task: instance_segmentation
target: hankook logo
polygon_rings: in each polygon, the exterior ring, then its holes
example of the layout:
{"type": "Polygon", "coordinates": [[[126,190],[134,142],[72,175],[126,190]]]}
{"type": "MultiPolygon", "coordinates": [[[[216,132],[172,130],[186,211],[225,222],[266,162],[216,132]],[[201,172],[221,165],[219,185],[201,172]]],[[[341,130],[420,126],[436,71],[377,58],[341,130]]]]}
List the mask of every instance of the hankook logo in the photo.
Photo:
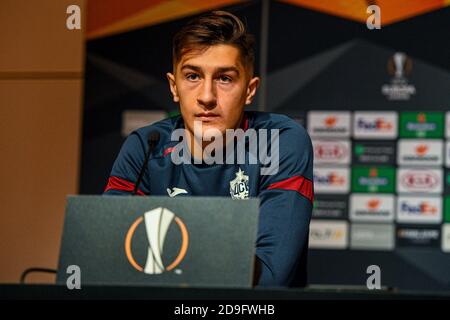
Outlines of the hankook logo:
{"type": "Polygon", "coordinates": [[[170,271],[177,267],[185,257],[188,248],[189,238],[188,232],[186,227],[182,220],[169,210],[165,208],[160,207],[147,212],[142,216],[136,219],[130,227],[127,232],[125,240],[125,250],[126,256],[130,264],[138,271],[148,274],[160,274],[166,271],[170,271]],[[172,223],[176,223],[181,234],[181,243],[179,251],[173,262],[165,266],[162,261],[164,243],[166,238],[167,232],[172,223]],[[132,242],[133,236],[136,230],[142,223],[144,222],[148,244],[147,255],[145,266],[143,267],[137,263],[133,256],[132,249],[132,242]]]}
{"type": "Polygon", "coordinates": [[[401,177],[401,183],[407,188],[411,190],[427,188],[434,188],[438,183],[438,178],[435,174],[427,172],[414,171],[410,171],[404,173],[401,177]]]}
{"type": "Polygon", "coordinates": [[[344,140],[340,141],[330,140],[318,140],[314,139],[312,143],[313,143],[314,155],[314,160],[316,164],[349,164],[350,160],[350,142],[344,140]]]}
{"type": "Polygon", "coordinates": [[[409,169],[401,168],[397,170],[397,192],[402,193],[416,192],[425,193],[434,193],[438,194],[442,192],[443,186],[443,171],[440,169],[409,169]]]}

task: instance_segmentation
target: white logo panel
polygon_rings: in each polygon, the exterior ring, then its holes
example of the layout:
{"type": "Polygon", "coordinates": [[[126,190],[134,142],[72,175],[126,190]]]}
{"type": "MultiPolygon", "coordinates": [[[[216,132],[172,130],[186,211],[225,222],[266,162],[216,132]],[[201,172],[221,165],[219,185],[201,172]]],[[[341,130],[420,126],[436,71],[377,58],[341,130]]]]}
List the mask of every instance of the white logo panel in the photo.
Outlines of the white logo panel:
{"type": "Polygon", "coordinates": [[[445,159],[446,167],[449,168],[450,168],[450,141],[447,141],[446,144],[445,152],[445,156],[446,160],[445,159]]]}
{"type": "Polygon", "coordinates": [[[442,198],[438,197],[399,196],[397,203],[397,221],[401,223],[440,223],[442,219],[442,198]]]}
{"type": "Polygon", "coordinates": [[[450,224],[443,224],[442,227],[442,240],[441,238],[442,244],[442,251],[446,252],[450,252],[450,224]]]}
{"type": "Polygon", "coordinates": [[[324,193],[334,193],[341,194],[348,193],[350,189],[350,173],[349,168],[333,168],[329,167],[327,168],[314,168],[314,187],[315,193],[319,194],[324,193]]]}
{"type": "Polygon", "coordinates": [[[320,165],[327,164],[349,164],[351,160],[351,144],[349,140],[335,140],[317,139],[313,139],[312,141],[314,152],[314,164],[320,165]]]}
{"type": "Polygon", "coordinates": [[[413,168],[409,169],[403,168],[397,169],[397,193],[417,193],[438,194],[442,193],[443,187],[443,170],[439,169],[413,168]]]}
{"type": "Polygon", "coordinates": [[[446,125],[446,138],[450,138],[450,111],[446,112],[446,121],[445,119],[446,125]]]}
{"type": "Polygon", "coordinates": [[[343,249],[347,248],[348,244],[348,222],[344,221],[335,221],[311,220],[310,226],[309,241],[309,248],[326,249],[343,249]]]}
{"type": "Polygon", "coordinates": [[[441,166],[443,163],[443,140],[423,139],[400,139],[398,143],[398,154],[397,163],[400,165],[432,165],[441,166]]]}
{"type": "Polygon", "coordinates": [[[351,113],[346,111],[310,111],[307,117],[308,133],[313,137],[347,138],[350,136],[351,130],[351,113]]]}
{"type": "Polygon", "coordinates": [[[358,221],[389,222],[394,220],[395,200],[393,195],[371,194],[351,194],[350,201],[350,219],[353,221],[358,221]]]}
{"type": "Polygon", "coordinates": [[[354,137],[358,139],[393,139],[397,138],[398,134],[398,114],[395,112],[355,112],[354,114],[353,123],[354,137]]]}

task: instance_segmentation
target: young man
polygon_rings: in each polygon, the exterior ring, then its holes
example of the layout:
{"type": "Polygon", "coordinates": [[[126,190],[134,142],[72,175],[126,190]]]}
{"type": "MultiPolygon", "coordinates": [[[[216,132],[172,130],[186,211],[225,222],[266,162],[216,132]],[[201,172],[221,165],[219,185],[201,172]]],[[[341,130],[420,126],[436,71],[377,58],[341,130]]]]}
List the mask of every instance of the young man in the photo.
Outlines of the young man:
{"type": "MultiPolygon", "coordinates": [[[[223,196],[238,199],[260,197],[260,214],[256,250],[256,283],[261,286],[301,286],[306,284],[306,262],[309,228],[313,199],[313,155],[311,142],[306,132],[302,127],[286,116],[257,112],[244,112],[244,107],[253,101],[260,79],[253,75],[254,54],[252,49],[253,41],[240,20],[232,14],[218,10],[192,20],[175,35],[173,45],[173,73],[166,73],[174,101],[180,104],[181,116],[166,119],[135,131],[126,140],[114,164],[105,194],[132,194],[149,146],[146,139],[156,130],[160,135],[159,141],[152,151],[137,193],[141,195],[196,196],[223,196]],[[225,161],[209,162],[230,146],[230,141],[205,156],[205,152],[213,141],[217,142],[226,137],[230,128],[245,134],[252,130],[257,133],[243,142],[247,146],[257,139],[261,142],[268,141],[266,148],[271,151],[269,164],[267,155],[254,161],[261,152],[246,149],[239,155],[239,150],[225,161]],[[172,136],[179,129],[183,130],[187,148],[182,152],[185,160],[193,161],[179,163],[175,154],[180,141],[173,141],[172,136]],[[271,132],[270,137],[262,134],[264,130],[271,132]],[[237,161],[241,155],[244,163],[237,161]],[[271,169],[264,171],[268,164],[271,169]]],[[[233,138],[231,150],[236,150],[233,138]]]]}

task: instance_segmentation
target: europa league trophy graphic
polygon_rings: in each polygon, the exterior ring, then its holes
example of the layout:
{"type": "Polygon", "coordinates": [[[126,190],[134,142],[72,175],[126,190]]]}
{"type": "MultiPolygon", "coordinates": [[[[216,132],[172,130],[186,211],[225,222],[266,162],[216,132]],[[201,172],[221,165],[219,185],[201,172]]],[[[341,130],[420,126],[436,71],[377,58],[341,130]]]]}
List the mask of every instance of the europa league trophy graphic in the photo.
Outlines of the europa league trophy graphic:
{"type": "Polygon", "coordinates": [[[402,52],[397,52],[393,55],[393,59],[395,70],[395,77],[398,78],[403,78],[404,73],[404,69],[406,58],[406,54],[402,52]]]}

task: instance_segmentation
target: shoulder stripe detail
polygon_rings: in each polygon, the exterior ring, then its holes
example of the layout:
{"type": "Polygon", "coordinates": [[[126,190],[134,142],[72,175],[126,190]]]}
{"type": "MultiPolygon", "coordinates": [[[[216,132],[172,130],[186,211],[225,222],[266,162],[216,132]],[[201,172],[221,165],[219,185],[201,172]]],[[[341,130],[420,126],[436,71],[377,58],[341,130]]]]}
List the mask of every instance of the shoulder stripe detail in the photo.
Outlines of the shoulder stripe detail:
{"type": "Polygon", "coordinates": [[[302,176],[293,176],[293,177],[277,182],[273,183],[267,188],[268,190],[273,189],[280,189],[297,191],[301,195],[305,197],[312,203],[314,201],[313,182],[310,180],[302,176]]]}
{"type": "Polygon", "coordinates": [[[249,121],[248,117],[246,113],[244,113],[243,122],[243,131],[246,131],[248,129],[249,125],[249,121]]]}
{"type": "MultiPolygon", "coordinates": [[[[134,188],[135,188],[135,184],[126,180],[123,179],[115,176],[110,176],[112,177],[109,177],[107,186],[105,188],[104,192],[105,192],[112,189],[113,190],[118,190],[122,191],[133,192],[134,188]]],[[[138,188],[137,193],[139,195],[146,195],[139,189],[138,188]]]]}
{"type": "Polygon", "coordinates": [[[176,148],[174,147],[170,147],[166,149],[165,149],[163,153],[163,155],[164,157],[170,153],[176,148]]]}

